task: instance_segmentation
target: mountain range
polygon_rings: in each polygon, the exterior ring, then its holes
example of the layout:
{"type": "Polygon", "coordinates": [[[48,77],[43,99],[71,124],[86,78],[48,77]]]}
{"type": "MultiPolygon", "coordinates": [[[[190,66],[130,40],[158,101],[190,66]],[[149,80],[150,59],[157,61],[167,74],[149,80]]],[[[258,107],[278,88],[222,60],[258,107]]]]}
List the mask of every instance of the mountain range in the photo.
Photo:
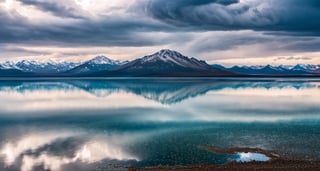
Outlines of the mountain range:
{"type": "Polygon", "coordinates": [[[302,64],[292,65],[294,66],[289,65],[285,65],[273,66],[269,65],[263,66],[259,65],[253,66],[235,66],[228,68],[221,65],[215,64],[213,64],[212,67],[218,68],[220,69],[229,71],[239,73],[246,75],[297,75],[319,75],[320,73],[320,65],[314,65],[308,64],[304,65],[302,64]]]}
{"type": "Polygon", "coordinates": [[[193,57],[187,57],[176,51],[164,49],[156,53],[139,58],[132,61],[122,61],[109,59],[108,57],[102,56],[98,56],[90,60],[83,62],[53,62],[55,61],[40,62],[33,60],[24,60],[16,62],[7,61],[0,64],[0,76],[5,77],[35,77],[40,76],[45,77],[49,76],[60,77],[151,77],[155,76],[160,77],[186,77],[237,76],[263,75],[264,76],[285,76],[289,75],[306,76],[316,76],[320,75],[320,65],[304,65],[300,64],[293,66],[284,65],[276,66],[267,65],[265,66],[234,66],[229,68],[218,64],[209,65],[206,61],[200,60],[193,57]]]}
{"type": "Polygon", "coordinates": [[[127,63],[128,63],[128,61],[124,61],[114,60],[108,58],[104,56],[98,56],[77,66],[71,69],[66,71],[65,74],[70,75],[86,74],[99,72],[104,71],[108,71],[118,67],[127,63]]]}

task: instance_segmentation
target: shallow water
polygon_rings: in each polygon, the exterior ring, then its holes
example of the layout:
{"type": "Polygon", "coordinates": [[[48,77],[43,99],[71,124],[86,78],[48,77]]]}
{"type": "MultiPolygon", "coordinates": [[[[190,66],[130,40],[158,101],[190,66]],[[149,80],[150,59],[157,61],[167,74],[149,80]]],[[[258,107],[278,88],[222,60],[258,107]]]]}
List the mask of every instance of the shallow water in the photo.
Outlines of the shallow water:
{"type": "Polygon", "coordinates": [[[304,159],[320,159],[320,81],[316,79],[246,79],[82,79],[0,80],[0,170],[24,171],[41,170],[64,171],[77,170],[82,171],[117,165],[125,166],[184,165],[200,163],[224,163],[233,158],[233,155],[218,155],[199,148],[199,146],[212,146],[220,148],[247,147],[276,151],[279,153],[304,159]]]}

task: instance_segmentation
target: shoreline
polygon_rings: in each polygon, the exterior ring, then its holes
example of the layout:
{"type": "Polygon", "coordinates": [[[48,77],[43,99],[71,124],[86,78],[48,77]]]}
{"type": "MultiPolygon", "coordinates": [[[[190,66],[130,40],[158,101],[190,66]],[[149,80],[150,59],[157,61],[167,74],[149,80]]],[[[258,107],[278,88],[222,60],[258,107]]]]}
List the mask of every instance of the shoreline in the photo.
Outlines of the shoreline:
{"type": "Polygon", "coordinates": [[[259,148],[238,148],[240,147],[225,149],[219,149],[215,147],[209,146],[199,146],[200,149],[202,149],[218,154],[229,154],[246,153],[259,153],[265,155],[271,159],[268,161],[280,159],[284,159],[284,156],[280,157],[280,154],[277,154],[276,152],[264,150],[259,148]]]}
{"type": "Polygon", "coordinates": [[[265,162],[254,162],[256,161],[246,163],[230,162],[226,164],[221,165],[207,164],[202,164],[186,166],[164,166],[144,167],[140,168],[132,167],[128,167],[128,171],[166,171],[170,170],[181,171],[301,171],[319,171],[320,169],[320,161],[311,161],[295,160],[291,160],[275,159],[277,160],[273,160],[265,162]]]}
{"type": "Polygon", "coordinates": [[[128,171],[166,171],[170,170],[179,171],[301,171],[320,171],[320,161],[303,160],[289,159],[292,157],[284,157],[273,151],[269,151],[257,148],[241,148],[219,149],[214,147],[206,146],[200,146],[199,148],[215,153],[220,154],[235,154],[240,152],[247,153],[258,153],[263,154],[270,158],[270,161],[261,162],[257,161],[245,162],[241,162],[231,161],[224,164],[204,164],[188,165],[168,166],[164,166],[138,167],[132,167],[134,166],[127,167],[128,171]]]}

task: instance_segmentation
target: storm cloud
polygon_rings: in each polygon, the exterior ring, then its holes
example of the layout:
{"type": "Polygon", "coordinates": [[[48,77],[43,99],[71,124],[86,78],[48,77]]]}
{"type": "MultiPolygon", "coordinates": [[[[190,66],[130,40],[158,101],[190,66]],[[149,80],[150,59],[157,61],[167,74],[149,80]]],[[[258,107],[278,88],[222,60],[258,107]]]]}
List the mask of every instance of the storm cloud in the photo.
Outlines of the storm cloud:
{"type": "MultiPolygon", "coordinates": [[[[37,54],[42,52],[25,49],[24,46],[32,47],[43,46],[84,48],[82,47],[136,47],[140,48],[155,47],[166,47],[185,51],[192,55],[217,51],[221,52],[252,45],[274,47],[279,51],[283,50],[283,53],[319,52],[320,20],[320,2],[316,0],[284,0],[280,1],[274,0],[179,0],[172,1],[164,0],[133,0],[129,2],[124,0],[111,0],[107,2],[99,0],[70,0],[66,1],[56,0],[2,0],[0,4],[0,41],[1,47],[7,47],[20,46],[12,49],[12,54],[15,49],[23,49],[25,53],[37,54]]],[[[1,57],[6,55],[2,52],[1,57]]]]}
{"type": "Polygon", "coordinates": [[[311,34],[318,36],[320,32],[320,22],[318,19],[320,16],[320,2],[316,0],[308,0],[304,1],[298,0],[284,0],[280,1],[274,0],[265,0],[261,1],[255,0],[240,1],[234,0],[221,0],[201,1],[202,3],[190,0],[188,1],[182,1],[150,0],[148,7],[148,12],[153,17],[169,24],[184,27],[193,27],[194,29],[213,30],[237,30],[248,29],[260,31],[282,31],[311,34]]]}

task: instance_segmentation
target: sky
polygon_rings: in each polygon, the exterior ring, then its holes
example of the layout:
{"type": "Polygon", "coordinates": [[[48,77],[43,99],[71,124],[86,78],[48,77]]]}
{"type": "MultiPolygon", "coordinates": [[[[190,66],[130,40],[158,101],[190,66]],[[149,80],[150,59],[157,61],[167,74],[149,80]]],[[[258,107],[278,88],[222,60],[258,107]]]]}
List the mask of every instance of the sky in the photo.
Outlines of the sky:
{"type": "Polygon", "coordinates": [[[24,59],[66,61],[84,61],[99,55],[103,55],[112,59],[123,60],[130,60],[154,53],[162,49],[170,49],[178,51],[185,55],[205,60],[209,63],[217,63],[226,65],[303,64],[320,64],[320,0],[314,0],[0,0],[0,61],[15,61],[24,59]]]}

